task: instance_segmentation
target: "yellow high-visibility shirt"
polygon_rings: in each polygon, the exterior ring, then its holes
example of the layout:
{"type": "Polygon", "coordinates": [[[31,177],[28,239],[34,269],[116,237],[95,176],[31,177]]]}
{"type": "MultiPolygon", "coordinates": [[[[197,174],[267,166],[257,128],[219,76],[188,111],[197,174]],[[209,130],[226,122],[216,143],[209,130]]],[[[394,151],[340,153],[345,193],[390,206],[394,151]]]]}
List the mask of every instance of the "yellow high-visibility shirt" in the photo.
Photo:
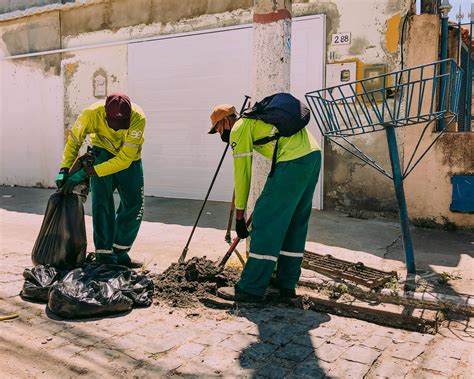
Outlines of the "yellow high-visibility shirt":
{"type": "Polygon", "coordinates": [[[90,134],[90,141],[93,146],[104,148],[115,156],[109,160],[94,166],[95,171],[99,177],[113,174],[129,167],[132,162],[141,159],[142,145],[144,141],[144,131],[146,120],[143,110],[137,105],[132,103],[132,108],[130,126],[128,130],[114,130],[107,125],[104,101],[100,101],[85,109],[78,118],[74,125],[69,131],[66,145],[64,151],[61,167],[70,168],[77,157],[80,148],[86,136],[90,134]]]}
{"type": "MultiPolygon", "coordinates": [[[[233,151],[234,167],[235,205],[236,209],[242,210],[246,208],[250,189],[252,166],[253,149],[271,161],[272,158],[275,145],[275,141],[270,142],[263,145],[254,145],[254,141],[271,136],[278,132],[275,127],[260,120],[242,118],[234,124],[231,130],[230,137],[230,145],[233,151]]],[[[306,155],[314,151],[321,150],[316,140],[306,127],[290,137],[280,137],[278,142],[277,163],[296,159],[306,155]]]]}

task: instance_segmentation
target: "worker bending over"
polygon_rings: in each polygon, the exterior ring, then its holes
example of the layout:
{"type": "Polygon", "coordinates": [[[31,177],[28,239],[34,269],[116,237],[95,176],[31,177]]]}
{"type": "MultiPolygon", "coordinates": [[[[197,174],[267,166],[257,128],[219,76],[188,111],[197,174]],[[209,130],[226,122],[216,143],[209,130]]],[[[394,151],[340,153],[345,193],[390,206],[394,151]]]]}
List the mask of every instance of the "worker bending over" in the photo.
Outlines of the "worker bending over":
{"type": "Polygon", "coordinates": [[[141,156],[146,120],[142,109],[131,102],[129,97],[122,93],[113,93],[103,101],[94,103],[83,111],[69,132],[60,171],[56,178],[56,183],[65,195],[72,193],[75,186],[91,176],[93,235],[97,262],[118,264],[131,267],[132,263],[128,254],[140,228],[144,210],[144,183],[141,156]],[[79,150],[87,135],[90,135],[90,142],[97,157],[92,167],[85,167],[71,176],[68,171],[78,156],[79,150]],[[120,203],[116,211],[113,196],[115,189],[119,192],[120,203]]]}
{"type": "MultiPolygon", "coordinates": [[[[321,152],[315,138],[305,127],[292,136],[279,138],[275,169],[273,175],[267,179],[263,190],[256,202],[252,220],[251,237],[248,260],[236,286],[219,288],[218,295],[229,300],[256,302],[261,301],[270,282],[277,263],[276,284],[282,297],[292,298],[296,296],[295,288],[300,276],[309,219],[311,214],[313,194],[317,183],[321,164],[321,152]]],[[[275,141],[256,146],[254,142],[275,133],[275,127],[260,120],[245,118],[237,119],[236,109],[231,105],[223,104],[216,107],[211,114],[211,125],[210,134],[219,133],[224,143],[230,143],[234,160],[235,200],[236,216],[236,231],[240,239],[247,238],[249,234],[244,215],[249,195],[252,169],[252,156],[255,151],[271,161],[275,146],[275,141]]]]}

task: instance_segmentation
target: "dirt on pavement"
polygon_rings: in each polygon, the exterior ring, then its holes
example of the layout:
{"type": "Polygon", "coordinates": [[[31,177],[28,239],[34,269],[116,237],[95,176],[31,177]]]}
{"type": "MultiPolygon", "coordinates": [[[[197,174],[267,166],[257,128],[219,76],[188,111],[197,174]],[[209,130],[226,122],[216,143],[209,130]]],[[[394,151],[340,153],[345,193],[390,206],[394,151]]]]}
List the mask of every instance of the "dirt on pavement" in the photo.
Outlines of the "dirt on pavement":
{"type": "Polygon", "coordinates": [[[238,281],[240,274],[239,270],[232,268],[220,268],[213,262],[204,257],[195,257],[183,263],[172,263],[163,273],[151,275],[155,286],[155,305],[162,303],[175,307],[186,307],[194,305],[207,294],[216,294],[217,289],[221,287],[232,286],[238,281]]]}

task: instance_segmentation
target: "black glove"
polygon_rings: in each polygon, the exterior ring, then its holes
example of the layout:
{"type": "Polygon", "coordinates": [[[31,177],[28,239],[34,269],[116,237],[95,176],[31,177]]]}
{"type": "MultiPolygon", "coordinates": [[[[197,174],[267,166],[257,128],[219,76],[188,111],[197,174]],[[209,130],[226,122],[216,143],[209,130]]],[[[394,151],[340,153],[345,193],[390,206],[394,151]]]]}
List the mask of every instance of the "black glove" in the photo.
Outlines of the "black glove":
{"type": "Polygon", "coordinates": [[[55,182],[57,186],[58,189],[62,189],[61,188],[66,182],[69,176],[69,169],[65,168],[61,168],[61,169],[55,178],[55,182]]]}
{"type": "Polygon", "coordinates": [[[247,228],[245,218],[241,217],[243,218],[237,219],[236,220],[236,230],[237,234],[240,239],[245,239],[249,236],[249,232],[247,228]]]}

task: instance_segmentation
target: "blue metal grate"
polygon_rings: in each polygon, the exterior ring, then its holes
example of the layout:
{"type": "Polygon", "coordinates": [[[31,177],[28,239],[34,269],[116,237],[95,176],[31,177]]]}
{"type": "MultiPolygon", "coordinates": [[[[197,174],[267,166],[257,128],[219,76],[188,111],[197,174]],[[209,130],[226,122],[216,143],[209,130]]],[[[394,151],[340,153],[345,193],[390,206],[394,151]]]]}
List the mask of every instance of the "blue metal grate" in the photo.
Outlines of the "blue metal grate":
{"type": "Polygon", "coordinates": [[[306,93],[306,98],[321,133],[326,136],[350,136],[384,130],[384,125],[389,124],[396,127],[430,122],[439,118],[457,115],[462,74],[460,67],[453,60],[449,59],[402,70],[374,77],[306,93]],[[441,106],[437,106],[439,97],[441,106]]]}
{"type": "Polygon", "coordinates": [[[410,275],[416,272],[413,248],[403,182],[447,128],[444,126],[422,154],[415,159],[416,154],[426,130],[434,121],[447,119],[447,126],[457,120],[462,79],[462,70],[453,60],[447,59],[345,84],[310,92],[305,95],[319,129],[326,138],[365,162],[393,181],[399,210],[400,223],[407,268],[410,275]],[[351,142],[349,137],[384,130],[386,133],[387,143],[391,166],[391,173],[351,142]],[[395,129],[416,124],[425,124],[411,156],[403,170],[399,157],[395,129]]]}

